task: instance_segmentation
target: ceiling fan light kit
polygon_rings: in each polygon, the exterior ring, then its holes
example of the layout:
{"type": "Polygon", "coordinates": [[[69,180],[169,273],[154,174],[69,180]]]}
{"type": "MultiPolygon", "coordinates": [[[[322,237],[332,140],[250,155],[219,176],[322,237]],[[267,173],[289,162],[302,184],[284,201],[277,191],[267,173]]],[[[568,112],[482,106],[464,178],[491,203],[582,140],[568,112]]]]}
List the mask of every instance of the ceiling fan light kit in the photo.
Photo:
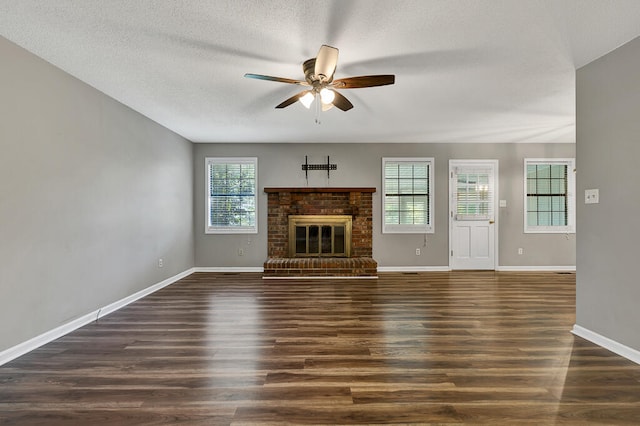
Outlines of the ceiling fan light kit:
{"type": "Polygon", "coordinates": [[[317,96],[320,99],[323,112],[334,106],[343,111],[347,111],[353,108],[353,104],[335,89],[347,89],[373,87],[394,84],[396,75],[374,75],[344,78],[335,80],[333,78],[337,67],[338,49],[327,45],[322,45],[316,57],[304,61],[302,66],[306,81],[248,73],[244,77],[306,86],[310,88],[287,99],[274,108],[281,109],[299,101],[308,109],[317,96]]]}

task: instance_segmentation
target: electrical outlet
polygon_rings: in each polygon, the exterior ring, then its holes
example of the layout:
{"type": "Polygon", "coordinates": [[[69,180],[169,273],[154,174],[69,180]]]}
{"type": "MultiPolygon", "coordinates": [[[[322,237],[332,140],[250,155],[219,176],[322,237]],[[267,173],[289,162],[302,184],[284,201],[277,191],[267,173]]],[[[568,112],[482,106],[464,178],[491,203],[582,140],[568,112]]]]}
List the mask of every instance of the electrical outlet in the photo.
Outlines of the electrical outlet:
{"type": "Polygon", "coordinates": [[[244,254],[244,250],[243,248],[239,248],[238,251],[238,256],[243,256],[244,254]]]}
{"type": "Polygon", "coordinates": [[[518,248],[518,254],[521,255],[523,254],[523,248],[518,248]]]}
{"type": "Polygon", "coordinates": [[[163,263],[164,263],[162,258],[159,258],[158,261],[158,267],[161,268],[163,267],[163,263]]]}
{"type": "Polygon", "coordinates": [[[415,253],[416,256],[420,256],[421,254],[421,250],[420,248],[416,248],[415,253]]]}
{"type": "Polygon", "coordinates": [[[589,189],[585,190],[585,204],[595,204],[599,203],[599,189],[589,189]]]}

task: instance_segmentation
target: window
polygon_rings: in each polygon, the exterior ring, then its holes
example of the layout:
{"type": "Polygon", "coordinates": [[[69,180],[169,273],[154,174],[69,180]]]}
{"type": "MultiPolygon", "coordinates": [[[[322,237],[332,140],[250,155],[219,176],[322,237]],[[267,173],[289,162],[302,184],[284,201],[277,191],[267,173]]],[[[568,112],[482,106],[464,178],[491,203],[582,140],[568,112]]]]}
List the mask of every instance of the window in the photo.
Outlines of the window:
{"type": "Polygon", "coordinates": [[[524,229],[525,233],[575,233],[575,176],[574,172],[575,164],[575,159],[525,159],[525,172],[524,229]]]}
{"type": "Polygon", "coordinates": [[[207,192],[206,233],[257,233],[257,158],[206,158],[207,192]]]}
{"type": "Polygon", "coordinates": [[[433,158],[382,158],[383,178],[383,233],[434,233],[432,214],[433,210],[432,190],[433,186],[433,158]]]}

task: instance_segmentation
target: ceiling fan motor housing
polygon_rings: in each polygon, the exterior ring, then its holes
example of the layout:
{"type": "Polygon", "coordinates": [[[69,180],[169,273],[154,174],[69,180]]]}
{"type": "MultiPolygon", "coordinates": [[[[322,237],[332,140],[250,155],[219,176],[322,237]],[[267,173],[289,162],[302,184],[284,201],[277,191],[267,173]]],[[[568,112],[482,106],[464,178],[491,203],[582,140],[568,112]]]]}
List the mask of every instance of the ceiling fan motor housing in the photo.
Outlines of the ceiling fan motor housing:
{"type": "Polygon", "coordinates": [[[303,71],[305,76],[305,80],[312,86],[314,86],[314,83],[318,82],[319,78],[315,74],[315,66],[316,58],[310,58],[303,63],[303,71]]]}

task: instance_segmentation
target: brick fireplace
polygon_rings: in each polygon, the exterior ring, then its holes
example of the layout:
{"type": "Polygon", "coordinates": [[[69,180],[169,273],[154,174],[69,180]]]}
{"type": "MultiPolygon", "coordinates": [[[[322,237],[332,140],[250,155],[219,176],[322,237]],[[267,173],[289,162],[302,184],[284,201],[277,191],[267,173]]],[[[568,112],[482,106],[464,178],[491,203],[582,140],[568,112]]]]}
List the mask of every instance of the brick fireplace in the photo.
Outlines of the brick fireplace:
{"type": "Polygon", "coordinates": [[[372,257],[372,198],[375,188],[263,188],[268,195],[268,258],[264,264],[264,278],[291,277],[319,277],[334,276],[357,277],[377,277],[377,263],[372,257]],[[289,216],[298,218],[302,216],[351,216],[351,226],[350,252],[348,257],[317,256],[291,257],[290,239],[289,230],[289,216]]]}

